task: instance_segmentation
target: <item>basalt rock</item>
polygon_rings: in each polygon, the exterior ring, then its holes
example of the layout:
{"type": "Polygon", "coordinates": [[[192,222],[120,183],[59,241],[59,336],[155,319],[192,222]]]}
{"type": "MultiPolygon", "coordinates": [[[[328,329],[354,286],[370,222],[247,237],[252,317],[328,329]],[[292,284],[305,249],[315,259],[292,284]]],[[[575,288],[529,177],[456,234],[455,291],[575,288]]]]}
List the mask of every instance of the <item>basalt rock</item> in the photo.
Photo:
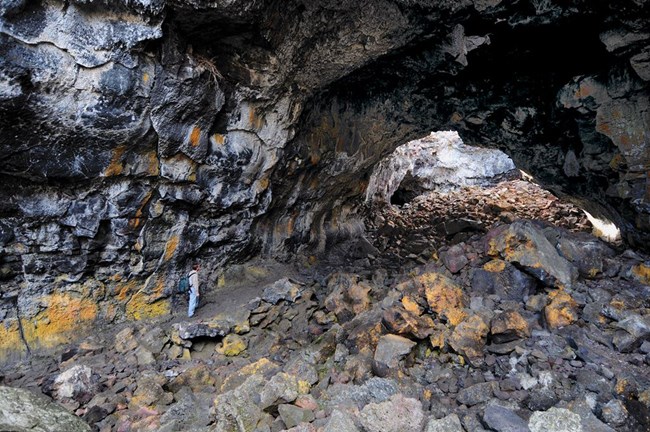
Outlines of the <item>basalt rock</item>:
{"type": "Polygon", "coordinates": [[[90,426],[60,406],[43,396],[38,396],[26,390],[7,387],[0,387],[0,428],[4,430],[35,430],[51,432],[63,430],[74,432],[91,432],[90,426]]]}
{"type": "Polygon", "coordinates": [[[263,253],[285,258],[308,247],[321,252],[360,229],[354,216],[355,200],[364,195],[373,167],[398,145],[440,129],[456,129],[467,143],[506,150],[516,164],[562,194],[574,196],[598,216],[606,216],[623,228],[625,240],[647,248],[650,230],[648,167],[648,2],[551,2],[354,0],[350,2],[161,0],[129,2],[39,0],[34,2],[6,1],[0,5],[0,193],[0,313],[5,324],[0,331],[0,356],[18,355],[67,343],[79,336],[79,329],[117,321],[148,319],[167,315],[178,279],[189,269],[188,256],[204,260],[207,280],[216,280],[221,265],[263,253]]]}

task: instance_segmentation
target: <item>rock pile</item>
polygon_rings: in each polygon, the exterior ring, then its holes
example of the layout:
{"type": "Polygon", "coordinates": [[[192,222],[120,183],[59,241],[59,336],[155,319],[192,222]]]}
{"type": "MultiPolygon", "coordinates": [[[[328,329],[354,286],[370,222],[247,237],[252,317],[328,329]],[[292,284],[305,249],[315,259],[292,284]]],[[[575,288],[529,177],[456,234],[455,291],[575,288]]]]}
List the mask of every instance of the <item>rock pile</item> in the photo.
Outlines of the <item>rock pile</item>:
{"type": "Polygon", "coordinates": [[[537,185],[520,179],[501,182],[493,186],[487,187],[469,186],[450,193],[430,192],[419,196],[401,207],[378,204],[370,204],[365,212],[370,242],[384,254],[390,255],[390,259],[380,264],[389,268],[403,265],[406,258],[413,260],[419,257],[421,265],[429,260],[434,252],[443,245],[457,243],[467,239],[477,233],[485,232],[498,223],[509,223],[521,218],[547,221],[555,225],[572,231],[587,232],[592,229],[587,217],[578,207],[562,201],[537,185]]]}
{"type": "Polygon", "coordinates": [[[240,308],[199,321],[185,321],[149,327],[137,323],[114,334],[99,334],[61,353],[58,359],[37,358],[2,377],[9,386],[37,386],[100,431],[160,430],[338,432],[433,431],[643,431],[650,427],[650,260],[629,250],[620,253],[587,234],[573,232],[544,223],[519,220],[439,251],[439,257],[401,274],[377,270],[370,276],[338,271],[320,280],[284,278],[259,289],[260,296],[240,308]]]}

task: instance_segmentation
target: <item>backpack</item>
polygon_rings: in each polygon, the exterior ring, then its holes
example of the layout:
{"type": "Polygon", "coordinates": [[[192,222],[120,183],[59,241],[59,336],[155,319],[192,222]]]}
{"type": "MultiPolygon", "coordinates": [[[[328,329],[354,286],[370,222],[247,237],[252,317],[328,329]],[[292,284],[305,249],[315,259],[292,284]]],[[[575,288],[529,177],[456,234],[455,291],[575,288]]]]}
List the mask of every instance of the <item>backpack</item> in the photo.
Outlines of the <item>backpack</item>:
{"type": "Polygon", "coordinates": [[[189,289],[189,276],[185,276],[180,278],[178,285],[178,292],[181,293],[186,293],[189,289]]]}

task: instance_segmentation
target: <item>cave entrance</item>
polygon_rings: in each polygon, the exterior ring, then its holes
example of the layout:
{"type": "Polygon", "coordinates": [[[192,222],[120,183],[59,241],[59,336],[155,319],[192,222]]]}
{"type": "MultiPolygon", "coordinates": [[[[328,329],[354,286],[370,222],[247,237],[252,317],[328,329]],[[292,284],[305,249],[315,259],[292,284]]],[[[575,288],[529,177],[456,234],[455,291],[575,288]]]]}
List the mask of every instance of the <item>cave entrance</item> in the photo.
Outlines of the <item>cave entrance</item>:
{"type": "Polygon", "coordinates": [[[496,225],[522,219],[538,220],[573,231],[591,232],[592,225],[584,211],[575,205],[559,198],[533,181],[530,176],[517,169],[513,161],[502,151],[465,145],[455,131],[441,131],[403,145],[377,165],[371,176],[366,194],[366,205],[369,210],[366,225],[373,243],[378,249],[400,259],[391,259],[398,267],[403,258],[426,263],[439,248],[465,242],[477,234],[482,235],[496,225]]]}
{"type": "Polygon", "coordinates": [[[411,202],[417,197],[431,191],[447,193],[466,186],[486,186],[507,178],[514,178],[520,175],[513,162],[505,153],[498,150],[469,146],[464,144],[456,131],[440,131],[407,143],[399,147],[388,157],[378,164],[372,175],[367,193],[366,201],[382,201],[393,205],[402,206],[411,202]]]}

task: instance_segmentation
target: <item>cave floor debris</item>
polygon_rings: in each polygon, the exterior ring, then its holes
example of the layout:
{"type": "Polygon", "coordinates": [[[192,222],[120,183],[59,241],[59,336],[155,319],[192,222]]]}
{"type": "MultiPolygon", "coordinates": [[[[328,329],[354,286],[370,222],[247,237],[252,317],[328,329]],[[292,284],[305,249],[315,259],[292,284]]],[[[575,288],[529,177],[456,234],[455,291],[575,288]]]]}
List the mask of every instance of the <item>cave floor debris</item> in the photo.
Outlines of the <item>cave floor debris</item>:
{"type": "Polygon", "coordinates": [[[530,184],[516,179],[485,189],[465,189],[445,196],[430,194],[400,208],[386,208],[373,214],[367,238],[356,238],[330,249],[330,255],[285,264],[256,261],[228,268],[218,285],[204,290],[204,301],[195,320],[185,319],[186,302],[181,302],[167,321],[125,323],[65,347],[49,356],[35,356],[0,373],[2,384],[44,393],[100,431],[188,430],[205,431],[473,431],[646,431],[650,424],[650,257],[637,252],[612,248],[589,234],[589,224],[579,210],[530,184]]]}

